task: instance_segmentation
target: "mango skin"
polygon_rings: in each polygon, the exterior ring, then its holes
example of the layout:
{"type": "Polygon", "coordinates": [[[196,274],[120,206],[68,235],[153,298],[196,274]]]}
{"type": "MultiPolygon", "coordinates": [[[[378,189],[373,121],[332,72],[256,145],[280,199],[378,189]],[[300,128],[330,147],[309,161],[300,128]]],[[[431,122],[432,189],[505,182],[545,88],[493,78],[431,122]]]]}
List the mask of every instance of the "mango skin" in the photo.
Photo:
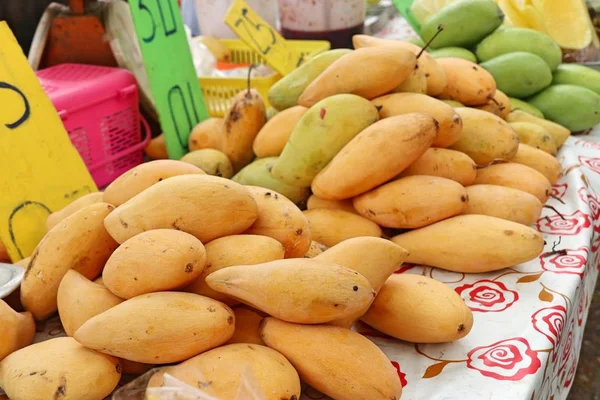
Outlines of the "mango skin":
{"type": "Polygon", "coordinates": [[[572,64],[560,64],[554,74],[552,83],[553,85],[568,84],[579,86],[589,89],[600,95],[600,71],[582,65],[572,64]]]}
{"type": "Polygon", "coordinates": [[[552,73],[546,62],[541,58],[535,54],[523,52],[515,52],[502,55],[480,64],[482,67],[492,74],[496,82],[497,88],[501,90],[507,95],[512,97],[523,98],[532,95],[549,86],[552,82],[552,73]]]}
{"type": "Polygon", "coordinates": [[[465,59],[466,60],[477,64],[477,58],[470,50],[459,47],[446,47],[435,50],[429,52],[432,57],[437,59],[438,58],[448,57],[465,59]]]}
{"type": "Polygon", "coordinates": [[[447,79],[447,85],[439,96],[442,99],[448,99],[457,101],[468,106],[479,106],[487,104],[496,92],[497,86],[493,76],[488,71],[472,62],[458,58],[439,58],[437,61],[444,71],[447,79]]]}
{"type": "Polygon", "coordinates": [[[542,127],[552,135],[559,149],[569,137],[571,133],[567,128],[554,122],[541,118],[535,116],[526,112],[517,109],[512,111],[507,118],[507,122],[532,122],[542,127]]]}
{"type": "Polygon", "coordinates": [[[529,102],[543,112],[546,118],[563,126],[574,132],[584,131],[591,128],[600,123],[600,95],[589,89],[573,85],[556,85],[548,88],[530,99],[529,102]]]}
{"type": "Polygon", "coordinates": [[[543,119],[545,118],[542,112],[538,109],[532,105],[522,100],[510,97],[511,111],[516,110],[520,110],[524,112],[532,115],[539,118],[543,119]]]}
{"type": "Polygon", "coordinates": [[[461,0],[450,4],[444,7],[425,22],[421,29],[421,37],[426,42],[430,40],[436,33],[439,25],[444,25],[444,30],[432,43],[432,48],[455,47],[463,47],[468,48],[475,45],[501,25],[504,19],[504,15],[502,11],[494,2],[487,0],[461,0]]]}
{"type": "Polygon", "coordinates": [[[504,54],[516,52],[526,52],[534,54],[542,58],[547,64],[551,71],[555,71],[562,60],[562,52],[559,45],[554,42],[550,36],[532,29],[516,27],[507,27],[506,29],[498,30],[488,36],[479,43],[475,51],[477,58],[480,62],[484,62],[504,54]]]}
{"type": "Polygon", "coordinates": [[[274,84],[269,91],[268,96],[269,103],[275,110],[280,111],[298,105],[298,99],[307,86],[328,67],[335,61],[344,55],[353,51],[350,49],[337,49],[324,52],[310,59],[274,84]]]}

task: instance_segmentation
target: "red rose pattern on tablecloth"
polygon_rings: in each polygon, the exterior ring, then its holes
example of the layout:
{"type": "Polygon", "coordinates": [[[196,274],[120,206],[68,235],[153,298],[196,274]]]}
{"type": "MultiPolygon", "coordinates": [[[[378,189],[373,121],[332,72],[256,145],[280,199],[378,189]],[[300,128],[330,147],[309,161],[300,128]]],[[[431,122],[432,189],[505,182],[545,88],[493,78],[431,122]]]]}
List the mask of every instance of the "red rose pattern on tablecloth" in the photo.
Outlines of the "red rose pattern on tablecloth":
{"type": "Polygon", "coordinates": [[[503,283],[490,280],[481,280],[471,284],[466,284],[456,288],[455,291],[460,295],[471,310],[477,312],[500,312],[506,310],[516,302],[519,298],[518,292],[507,289],[503,283]]]}
{"type": "Polygon", "coordinates": [[[582,326],[583,322],[584,309],[586,308],[586,299],[587,295],[586,293],[585,286],[583,286],[582,292],[578,303],[577,310],[577,324],[578,326],[582,326]]]}
{"type": "Polygon", "coordinates": [[[558,305],[556,306],[543,308],[536,311],[531,318],[534,329],[542,334],[551,342],[554,348],[560,341],[560,335],[565,324],[566,310],[564,306],[558,305]]]}
{"type": "Polygon", "coordinates": [[[570,215],[564,215],[564,219],[559,215],[554,215],[548,218],[544,217],[540,218],[537,222],[537,227],[540,232],[555,235],[577,235],[585,228],[589,228],[591,224],[589,216],[578,210],[570,215]]]}
{"type": "Polygon", "coordinates": [[[597,173],[600,174],[600,158],[593,157],[579,156],[578,159],[580,163],[584,166],[597,173]]]}
{"type": "Polygon", "coordinates": [[[467,355],[467,367],[479,372],[484,376],[500,380],[519,381],[528,375],[533,374],[540,368],[541,364],[536,351],[532,350],[527,339],[520,337],[513,338],[499,341],[488,346],[482,346],[472,349],[467,355]]]}
{"type": "Polygon", "coordinates": [[[600,203],[596,197],[585,188],[583,187],[578,190],[578,194],[581,200],[588,205],[591,211],[591,216],[595,223],[600,217],[600,203]]]}
{"type": "Polygon", "coordinates": [[[394,361],[391,361],[392,364],[396,370],[397,373],[401,383],[402,387],[405,387],[407,384],[406,375],[401,371],[399,363],[394,361]]]}
{"type": "Polygon", "coordinates": [[[561,274],[569,274],[578,275],[582,277],[586,267],[589,251],[587,247],[582,247],[578,249],[566,250],[567,254],[557,254],[550,256],[540,255],[540,266],[546,271],[561,274]]]}
{"type": "Polygon", "coordinates": [[[575,141],[574,144],[579,146],[583,148],[591,149],[600,150],[600,144],[590,141],[581,139],[579,139],[575,141]]]}
{"type": "Polygon", "coordinates": [[[573,381],[575,374],[578,360],[576,356],[573,356],[571,365],[566,374],[565,380],[563,386],[563,387],[567,388],[570,387],[573,381]]]}
{"type": "Polygon", "coordinates": [[[560,363],[559,370],[558,368],[559,374],[566,367],[567,361],[571,352],[573,345],[573,324],[570,324],[568,332],[565,332],[566,338],[563,345],[561,349],[560,363]]]}
{"type": "Polygon", "coordinates": [[[568,188],[568,184],[566,183],[562,183],[564,184],[556,184],[552,186],[551,195],[552,196],[557,198],[560,199],[564,196],[568,188]]]}

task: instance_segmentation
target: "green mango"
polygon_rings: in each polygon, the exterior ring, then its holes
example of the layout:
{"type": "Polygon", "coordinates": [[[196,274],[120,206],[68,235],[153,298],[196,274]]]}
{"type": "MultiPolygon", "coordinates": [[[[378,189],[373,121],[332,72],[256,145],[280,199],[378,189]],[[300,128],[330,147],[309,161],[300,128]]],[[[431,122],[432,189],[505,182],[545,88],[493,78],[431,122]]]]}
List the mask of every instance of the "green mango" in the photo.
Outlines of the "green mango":
{"type": "Polygon", "coordinates": [[[501,55],[516,52],[528,52],[536,55],[542,58],[553,72],[561,62],[562,58],[562,52],[559,45],[554,42],[550,36],[532,29],[513,27],[507,27],[506,29],[498,30],[488,36],[479,43],[475,51],[476,55],[480,62],[485,62],[501,55]]]}
{"type": "Polygon", "coordinates": [[[585,66],[574,64],[562,64],[558,66],[557,71],[554,73],[552,85],[569,84],[584,87],[600,94],[600,71],[585,66]]]}
{"type": "Polygon", "coordinates": [[[514,98],[510,97],[509,99],[511,104],[511,110],[520,110],[529,114],[536,116],[536,117],[544,119],[544,115],[540,110],[528,103],[524,101],[514,98]]]}
{"type": "Polygon", "coordinates": [[[279,111],[273,108],[274,107],[269,107],[268,109],[267,107],[266,114],[267,120],[269,120],[276,115],[279,111]]]}
{"type": "Polygon", "coordinates": [[[445,58],[443,57],[460,58],[477,64],[477,59],[475,55],[470,51],[466,49],[458,47],[448,47],[430,51],[429,54],[434,58],[445,58]]]}
{"type": "Polygon", "coordinates": [[[421,37],[427,43],[437,32],[438,26],[443,25],[444,29],[431,44],[431,48],[458,47],[469,48],[477,44],[485,37],[494,31],[503,23],[504,15],[501,9],[491,0],[458,0],[447,5],[428,19],[425,22],[421,28],[421,37]]]}
{"type": "Polygon", "coordinates": [[[534,54],[525,52],[515,52],[513,53],[507,53],[480,64],[485,69],[493,76],[496,82],[497,88],[510,97],[523,98],[532,95],[549,86],[552,81],[552,74],[550,68],[542,58],[534,54]]]}
{"type": "Polygon", "coordinates": [[[272,175],[277,179],[288,184],[301,187],[309,187],[313,179],[334,157],[348,142],[364,129],[379,119],[378,111],[374,104],[360,96],[349,94],[341,94],[328,97],[318,102],[306,111],[295,127],[279,158],[272,169],[272,175]]]}
{"type": "Polygon", "coordinates": [[[425,42],[419,37],[412,37],[406,40],[406,41],[413,44],[418,46],[422,48],[425,47],[425,42]]]}
{"type": "Polygon", "coordinates": [[[443,102],[453,107],[454,108],[459,108],[464,107],[466,106],[457,101],[451,100],[440,100],[443,102]]]}
{"type": "Polygon", "coordinates": [[[589,89],[574,85],[555,85],[546,89],[529,100],[529,103],[541,110],[544,114],[546,118],[561,125],[574,132],[584,131],[600,123],[600,95],[589,89]]]}
{"type": "Polygon", "coordinates": [[[350,49],[335,49],[324,52],[313,57],[308,60],[299,67],[275,83],[270,89],[268,93],[268,99],[271,106],[279,111],[298,105],[298,99],[308,85],[327,68],[333,63],[341,57],[353,51],[350,49]]]}
{"type": "Polygon", "coordinates": [[[257,159],[243,168],[234,176],[230,179],[243,185],[257,186],[276,191],[298,205],[305,203],[310,195],[310,188],[303,188],[286,184],[274,178],[271,174],[271,170],[277,161],[278,157],[268,157],[257,159]]]}

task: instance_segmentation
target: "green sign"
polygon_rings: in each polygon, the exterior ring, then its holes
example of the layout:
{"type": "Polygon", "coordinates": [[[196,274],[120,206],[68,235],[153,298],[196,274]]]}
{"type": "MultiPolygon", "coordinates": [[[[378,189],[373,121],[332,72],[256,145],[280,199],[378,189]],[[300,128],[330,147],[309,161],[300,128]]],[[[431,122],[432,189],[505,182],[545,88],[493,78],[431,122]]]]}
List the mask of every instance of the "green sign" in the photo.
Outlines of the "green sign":
{"type": "Polygon", "coordinates": [[[188,152],[188,137],[193,128],[200,122],[209,117],[201,88],[197,77],[177,0],[129,0],[130,7],[135,28],[156,109],[165,138],[169,158],[179,159],[188,152]]]}
{"type": "Polygon", "coordinates": [[[419,35],[421,30],[421,25],[415,17],[411,10],[411,7],[414,1],[415,0],[392,0],[392,2],[401,15],[403,16],[415,31],[419,35]]]}

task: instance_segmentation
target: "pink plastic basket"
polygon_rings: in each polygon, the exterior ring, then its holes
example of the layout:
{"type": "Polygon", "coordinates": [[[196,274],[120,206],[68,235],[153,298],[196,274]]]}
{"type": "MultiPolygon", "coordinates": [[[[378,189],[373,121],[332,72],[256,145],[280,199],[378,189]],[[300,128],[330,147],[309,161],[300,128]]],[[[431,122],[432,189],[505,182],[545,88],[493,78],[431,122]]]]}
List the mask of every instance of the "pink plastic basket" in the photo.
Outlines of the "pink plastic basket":
{"type": "Polygon", "coordinates": [[[131,73],[123,69],[77,64],[63,64],[37,71],[37,76],[56,109],[64,124],[72,143],[77,149],[98,187],[104,187],[123,173],[143,162],[143,149],[150,139],[150,130],[145,120],[141,117],[138,107],[138,92],[135,78],[131,73]],[[146,132],[143,141],[140,125],[142,121],[146,132]]]}

